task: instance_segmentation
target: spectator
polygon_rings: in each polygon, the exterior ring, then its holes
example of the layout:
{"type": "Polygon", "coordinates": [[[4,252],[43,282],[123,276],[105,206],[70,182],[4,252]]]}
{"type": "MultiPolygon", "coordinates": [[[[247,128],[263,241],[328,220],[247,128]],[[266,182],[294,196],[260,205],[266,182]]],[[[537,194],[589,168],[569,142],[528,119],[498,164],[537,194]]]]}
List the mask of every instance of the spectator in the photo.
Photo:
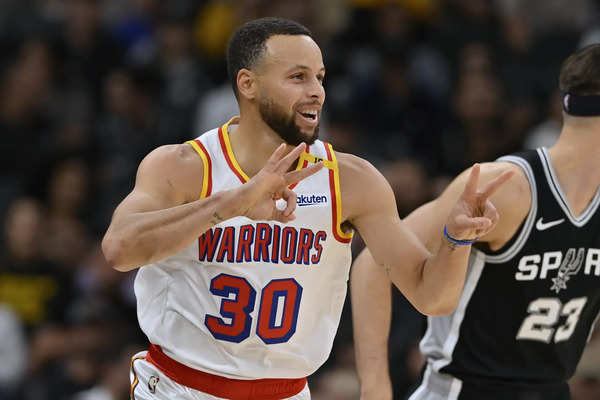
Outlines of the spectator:
{"type": "Polygon", "coordinates": [[[28,336],[34,334],[36,330],[47,324],[59,323],[64,320],[64,312],[72,294],[70,277],[62,271],[53,263],[44,258],[41,251],[41,246],[44,240],[43,229],[44,214],[39,203],[32,199],[20,198],[13,203],[9,210],[4,231],[5,243],[0,270],[0,302],[9,305],[16,313],[25,326],[28,336]]]}

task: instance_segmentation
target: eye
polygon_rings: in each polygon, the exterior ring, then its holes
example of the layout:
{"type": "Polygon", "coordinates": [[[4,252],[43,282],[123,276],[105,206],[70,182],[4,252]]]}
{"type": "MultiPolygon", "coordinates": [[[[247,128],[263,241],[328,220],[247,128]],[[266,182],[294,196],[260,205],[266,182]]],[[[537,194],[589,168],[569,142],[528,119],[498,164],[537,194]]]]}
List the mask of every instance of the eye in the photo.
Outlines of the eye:
{"type": "Polygon", "coordinates": [[[323,83],[324,79],[324,75],[319,75],[318,74],[317,79],[320,83],[323,83]]]}
{"type": "Polygon", "coordinates": [[[291,76],[292,79],[296,79],[300,80],[304,79],[304,73],[298,73],[291,76]]]}

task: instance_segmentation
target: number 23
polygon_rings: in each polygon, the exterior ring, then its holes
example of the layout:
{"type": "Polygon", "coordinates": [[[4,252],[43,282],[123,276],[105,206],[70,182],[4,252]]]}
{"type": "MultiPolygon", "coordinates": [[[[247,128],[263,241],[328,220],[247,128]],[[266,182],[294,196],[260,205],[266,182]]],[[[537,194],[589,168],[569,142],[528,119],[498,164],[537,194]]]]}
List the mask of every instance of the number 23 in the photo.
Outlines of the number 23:
{"type": "Polygon", "coordinates": [[[533,301],[529,304],[528,311],[531,314],[525,318],[520,328],[516,337],[517,340],[534,340],[549,343],[552,339],[553,333],[555,342],[565,341],[569,339],[573,333],[578,322],[581,313],[587,301],[587,297],[581,297],[570,300],[563,306],[561,302],[558,298],[539,298],[533,301]],[[561,315],[568,317],[564,324],[556,328],[556,333],[554,326],[558,321],[561,315]]]}

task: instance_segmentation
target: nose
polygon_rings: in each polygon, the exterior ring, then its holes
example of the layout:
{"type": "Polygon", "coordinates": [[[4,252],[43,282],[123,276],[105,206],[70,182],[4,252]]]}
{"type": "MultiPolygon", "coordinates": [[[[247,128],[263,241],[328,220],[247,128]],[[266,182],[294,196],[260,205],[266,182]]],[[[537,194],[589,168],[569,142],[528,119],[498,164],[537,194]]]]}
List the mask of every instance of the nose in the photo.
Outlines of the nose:
{"type": "Polygon", "coordinates": [[[325,95],[325,91],[323,86],[321,82],[316,78],[315,78],[310,82],[308,93],[312,100],[316,100],[322,105],[324,101],[325,95]]]}

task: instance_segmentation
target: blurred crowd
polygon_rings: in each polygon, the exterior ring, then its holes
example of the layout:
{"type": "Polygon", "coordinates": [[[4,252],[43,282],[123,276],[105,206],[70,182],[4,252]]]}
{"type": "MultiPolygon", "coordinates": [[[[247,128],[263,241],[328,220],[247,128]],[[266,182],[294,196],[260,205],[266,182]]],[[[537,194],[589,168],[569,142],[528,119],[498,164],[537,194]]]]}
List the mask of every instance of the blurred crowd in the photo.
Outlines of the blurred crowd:
{"type": "MultiPolygon", "coordinates": [[[[129,358],[148,344],[137,325],[132,284],[135,273],[118,273],[105,264],[99,243],[116,205],[133,187],[137,165],[150,150],[163,144],[183,142],[223,123],[239,111],[227,80],[224,53],[228,36],[237,25],[254,17],[281,16],[296,20],[311,28],[325,55],[327,97],[321,133],[337,150],[357,154],[373,162],[386,176],[395,190],[401,217],[441,192],[450,178],[477,161],[490,161],[503,154],[553,143],[560,131],[561,107],[556,81],[560,62],[576,48],[600,40],[600,0],[17,0],[3,0],[0,12],[0,221],[3,227],[0,250],[0,400],[119,400],[129,398],[129,358]]],[[[423,361],[416,347],[426,321],[397,292],[390,343],[391,371],[397,398],[401,399],[419,377],[423,361]]],[[[310,379],[314,400],[358,400],[359,387],[354,368],[350,306],[346,307],[330,361],[310,379]]],[[[575,400],[600,399],[600,339],[593,339],[572,385],[575,400]]]]}

